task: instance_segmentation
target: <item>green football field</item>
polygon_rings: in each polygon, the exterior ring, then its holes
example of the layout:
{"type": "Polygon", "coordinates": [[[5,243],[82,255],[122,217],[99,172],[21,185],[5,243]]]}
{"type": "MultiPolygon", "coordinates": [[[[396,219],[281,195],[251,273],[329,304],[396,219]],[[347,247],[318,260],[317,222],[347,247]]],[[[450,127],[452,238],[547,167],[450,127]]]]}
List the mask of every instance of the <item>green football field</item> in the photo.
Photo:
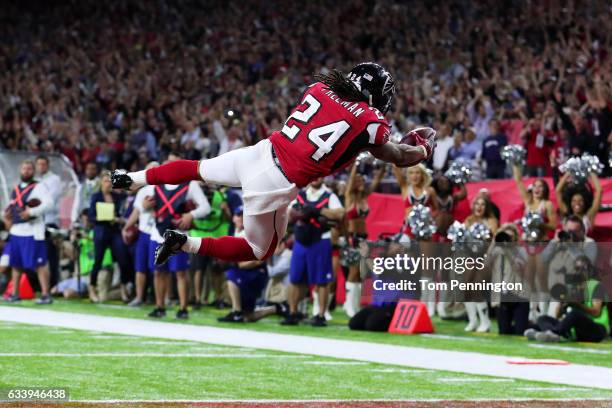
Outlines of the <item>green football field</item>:
{"type": "MultiPolygon", "coordinates": [[[[406,367],[250,348],[213,345],[200,342],[112,334],[96,331],[49,327],[0,321],[0,389],[11,387],[56,387],[69,389],[70,400],[152,400],[333,400],[497,399],[588,399],[599,398],[612,399],[612,390],[598,389],[506,378],[406,367]]],[[[247,328],[252,330],[354,340],[448,350],[465,351],[540,359],[561,359],[572,363],[612,367],[612,341],[594,345],[576,344],[537,345],[518,337],[501,337],[494,334],[465,334],[462,330],[465,323],[434,320],[436,334],[414,336],[351,332],[346,326],[347,318],[338,311],[328,328],[313,328],[309,326],[281,327],[276,316],[253,324],[234,325],[216,323],[216,318],[226,312],[206,308],[191,315],[191,319],[183,324],[247,328]]],[[[49,310],[143,319],[149,308],[135,309],[117,304],[95,305],[86,302],[60,300],[44,310],[49,310]]],[[[18,307],[35,308],[31,302],[23,302],[18,307]]]]}

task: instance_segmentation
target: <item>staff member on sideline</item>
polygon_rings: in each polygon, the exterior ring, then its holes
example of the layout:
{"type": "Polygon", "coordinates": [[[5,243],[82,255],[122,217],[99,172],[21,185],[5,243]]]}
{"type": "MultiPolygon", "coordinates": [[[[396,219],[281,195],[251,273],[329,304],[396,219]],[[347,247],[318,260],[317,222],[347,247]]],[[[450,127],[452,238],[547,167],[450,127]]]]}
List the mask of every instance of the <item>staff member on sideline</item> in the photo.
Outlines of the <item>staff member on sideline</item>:
{"type": "MultiPolygon", "coordinates": [[[[155,224],[151,231],[151,244],[150,267],[154,268],[155,249],[164,242],[163,235],[166,230],[174,228],[184,232],[192,227],[193,220],[206,217],[210,211],[210,206],[198,182],[193,181],[176,185],[163,184],[165,185],[149,186],[153,189],[155,202],[154,210],[155,224]],[[194,209],[188,210],[188,201],[193,202],[194,209]]],[[[176,319],[187,319],[189,315],[187,308],[188,280],[187,271],[189,267],[189,254],[182,252],[168,258],[168,262],[155,268],[154,282],[156,302],[156,308],[147,316],[158,318],[166,316],[165,305],[166,294],[169,288],[167,274],[168,272],[176,274],[180,308],[176,314],[176,319]]],[[[170,152],[166,163],[180,159],[178,155],[170,152]]]]}
{"type": "MultiPolygon", "coordinates": [[[[44,184],[47,189],[51,199],[51,207],[44,213],[44,222],[47,228],[59,228],[59,204],[62,194],[62,181],[58,175],[49,170],[50,164],[49,159],[45,156],[41,155],[36,158],[36,169],[40,182],[44,184]]],[[[47,253],[49,264],[51,286],[57,285],[59,278],[59,252],[50,234],[46,232],[46,241],[47,253]]]]}
{"type": "Polygon", "coordinates": [[[300,319],[297,310],[298,303],[304,296],[308,285],[315,285],[315,291],[319,293],[317,298],[319,305],[318,314],[312,318],[311,324],[316,327],[327,326],[325,312],[327,308],[327,300],[329,293],[329,283],[333,281],[331,236],[329,221],[339,222],[344,218],[345,211],[338,197],[323,184],[323,179],[319,178],[309,184],[308,188],[299,192],[294,207],[299,218],[294,228],[295,239],[290,269],[290,284],[288,290],[288,301],[291,313],[280,324],[285,325],[297,325],[300,319]]]}
{"type": "Polygon", "coordinates": [[[83,210],[87,210],[92,195],[100,189],[100,179],[98,175],[98,168],[95,162],[89,162],[85,168],[85,177],[81,184],[78,186],[73,205],[71,217],[71,222],[74,223],[78,222],[83,210]]]}
{"type": "Polygon", "coordinates": [[[11,201],[6,211],[11,223],[9,239],[11,243],[9,253],[9,265],[12,269],[13,294],[7,299],[11,302],[19,301],[18,292],[21,273],[27,270],[36,270],[41,288],[41,298],[35,303],[40,304],[51,304],[52,300],[49,293],[50,284],[49,279],[49,271],[47,267],[47,255],[45,243],[45,226],[43,216],[52,206],[51,197],[45,185],[34,181],[34,163],[30,160],[25,160],[21,165],[20,172],[21,182],[16,185],[11,195],[11,201]],[[40,201],[38,205],[34,204],[35,200],[40,201]]]}
{"type": "MultiPolygon", "coordinates": [[[[140,307],[144,301],[147,277],[148,274],[152,274],[153,270],[149,265],[150,251],[150,238],[152,230],[155,226],[155,220],[153,212],[153,208],[155,204],[154,195],[154,188],[151,186],[145,186],[138,191],[134,200],[133,211],[123,227],[122,232],[125,242],[128,231],[133,225],[138,224],[138,236],[135,249],[134,258],[134,268],[136,272],[136,296],[128,305],[132,307],[140,307]]],[[[152,162],[147,165],[146,169],[159,165],[159,162],[152,162]]]]}
{"type": "Polygon", "coordinates": [[[88,214],[90,222],[94,225],[94,235],[95,257],[94,266],[91,272],[89,290],[89,297],[94,302],[99,302],[99,298],[96,290],[98,274],[102,266],[105,251],[110,248],[114,260],[119,263],[121,286],[121,296],[123,300],[127,300],[126,285],[130,280],[133,269],[129,259],[128,247],[123,242],[120,225],[123,221],[120,215],[120,210],[125,199],[125,194],[113,192],[110,179],[110,173],[104,172],[101,177],[101,187],[100,191],[92,195],[88,214]]]}
{"type": "MultiPolygon", "coordinates": [[[[211,210],[209,214],[203,219],[194,219],[193,224],[193,228],[189,230],[190,237],[212,237],[216,238],[228,235],[230,227],[229,221],[232,217],[225,196],[222,192],[207,185],[203,185],[203,190],[210,204],[211,210]]],[[[218,296],[218,300],[222,302],[223,283],[224,283],[223,271],[218,267],[214,259],[197,254],[190,254],[190,266],[193,273],[194,291],[195,301],[193,305],[194,309],[199,309],[202,305],[203,280],[209,282],[214,289],[215,295],[218,296]]],[[[207,302],[208,291],[206,291],[205,296],[207,302]]]]}

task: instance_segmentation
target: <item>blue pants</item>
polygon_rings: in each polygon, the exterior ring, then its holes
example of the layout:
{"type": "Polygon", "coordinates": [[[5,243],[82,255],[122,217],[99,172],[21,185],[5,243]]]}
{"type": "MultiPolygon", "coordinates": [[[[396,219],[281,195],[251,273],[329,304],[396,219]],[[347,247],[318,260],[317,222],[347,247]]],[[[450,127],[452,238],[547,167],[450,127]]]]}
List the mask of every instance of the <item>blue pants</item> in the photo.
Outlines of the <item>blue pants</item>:
{"type": "Polygon", "coordinates": [[[254,311],[257,298],[261,295],[267,284],[268,278],[266,271],[259,268],[255,269],[245,269],[233,268],[226,271],[226,276],[228,281],[231,281],[237,285],[240,291],[242,311],[248,313],[254,311]]]}
{"type": "Polygon", "coordinates": [[[161,245],[153,240],[150,240],[149,249],[149,270],[157,272],[169,272],[174,273],[178,271],[185,271],[189,269],[189,254],[184,252],[180,252],[176,254],[171,256],[165,264],[156,266],[154,262],[156,248],[161,245]]]}
{"type": "Polygon", "coordinates": [[[20,236],[10,235],[10,245],[8,250],[9,262],[9,266],[15,268],[25,270],[35,271],[37,267],[41,266],[47,263],[47,254],[45,240],[35,240],[33,236],[20,236]]]}
{"type": "Polygon", "coordinates": [[[150,250],[150,235],[140,231],[138,237],[138,239],[135,245],[134,257],[134,261],[135,267],[136,272],[148,273],[152,271],[149,266],[150,250]]]}
{"type": "Polygon", "coordinates": [[[290,268],[290,283],[296,284],[325,285],[333,280],[332,253],[331,239],[322,239],[319,241],[315,242],[308,246],[303,245],[296,241],[294,242],[290,268]]]}
{"type": "Polygon", "coordinates": [[[97,276],[102,266],[105,251],[110,247],[113,260],[119,264],[121,283],[124,284],[130,282],[133,272],[133,265],[131,264],[127,247],[123,241],[120,230],[117,228],[101,225],[94,226],[94,265],[91,273],[90,284],[95,287],[97,283],[97,276]]]}

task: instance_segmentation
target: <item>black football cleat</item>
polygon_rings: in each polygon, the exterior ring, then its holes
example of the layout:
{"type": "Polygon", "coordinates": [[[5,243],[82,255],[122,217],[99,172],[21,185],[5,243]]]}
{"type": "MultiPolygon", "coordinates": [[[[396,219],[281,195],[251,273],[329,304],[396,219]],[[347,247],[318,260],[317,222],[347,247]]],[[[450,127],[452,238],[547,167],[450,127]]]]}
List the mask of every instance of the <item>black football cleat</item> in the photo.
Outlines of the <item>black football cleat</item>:
{"type": "Polygon", "coordinates": [[[166,310],[163,308],[156,307],[153,311],[148,314],[148,317],[157,318],[162,318],[166,316],[166,310]]]}
{"type": "Polygon", "coordinates": [[[327,326],[326,320],[324,316],[316,315],[315,316],[314,315],[310,321],[310,324],[314,327],[323,327],[327,326]]]}
{"type": "Polygon", "coordinates": [[[184,320],[188,319],[189,315],[189,314],[187,309],[179,309],[176,314],[176,319],[180,319],[184,320]]]}
{"type": "Polygon", "coordinates": [[[237,323],[242,323],[244,322],[244,318],[241,312],[239,311],[231,311],[230,313],[223,317],[219,317],[217,320],[220,322],[237,323]]]}
{"type": "Polygon", "coordinates": [[[280,323],[281,325],[286,326],[294,326],[299,324],[300,320],[299,316],[296,312],[295,314],[288,314],[280,323]]]}
{"type": "Polygon", "coordinates": [[[158,266],[163,264],[173,255],[180,252],[181,248],[187,240],[187,235],[174,230],[168,230],[163,233],[164,242],[158,246],[155,252],[155,258],[154,263],[158,266]]]}
{"type": "Polygon", "coordinates": [[[111,180],[112,188],[114,189],[129,190],[133,183],[133,181],[130,177],[125,170],[116,170],[111,173],[111,180]]]}

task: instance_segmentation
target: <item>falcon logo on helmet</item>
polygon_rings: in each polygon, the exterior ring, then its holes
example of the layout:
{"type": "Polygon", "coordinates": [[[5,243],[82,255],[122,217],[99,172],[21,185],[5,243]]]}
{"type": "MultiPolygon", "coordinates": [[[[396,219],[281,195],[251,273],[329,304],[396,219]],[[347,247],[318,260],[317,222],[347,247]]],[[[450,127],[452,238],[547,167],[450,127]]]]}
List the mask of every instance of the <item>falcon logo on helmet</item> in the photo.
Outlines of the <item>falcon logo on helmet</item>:
{"type": "Polygon", "coordinates": [[[395,93],[395,82],[392,76],[388,71],[378,64],[371,62],[367,62],[356,65],[349,73],[348,77],[368,100],[370,105],[376,108],[384,114],[389,110],[395,93]]]}

